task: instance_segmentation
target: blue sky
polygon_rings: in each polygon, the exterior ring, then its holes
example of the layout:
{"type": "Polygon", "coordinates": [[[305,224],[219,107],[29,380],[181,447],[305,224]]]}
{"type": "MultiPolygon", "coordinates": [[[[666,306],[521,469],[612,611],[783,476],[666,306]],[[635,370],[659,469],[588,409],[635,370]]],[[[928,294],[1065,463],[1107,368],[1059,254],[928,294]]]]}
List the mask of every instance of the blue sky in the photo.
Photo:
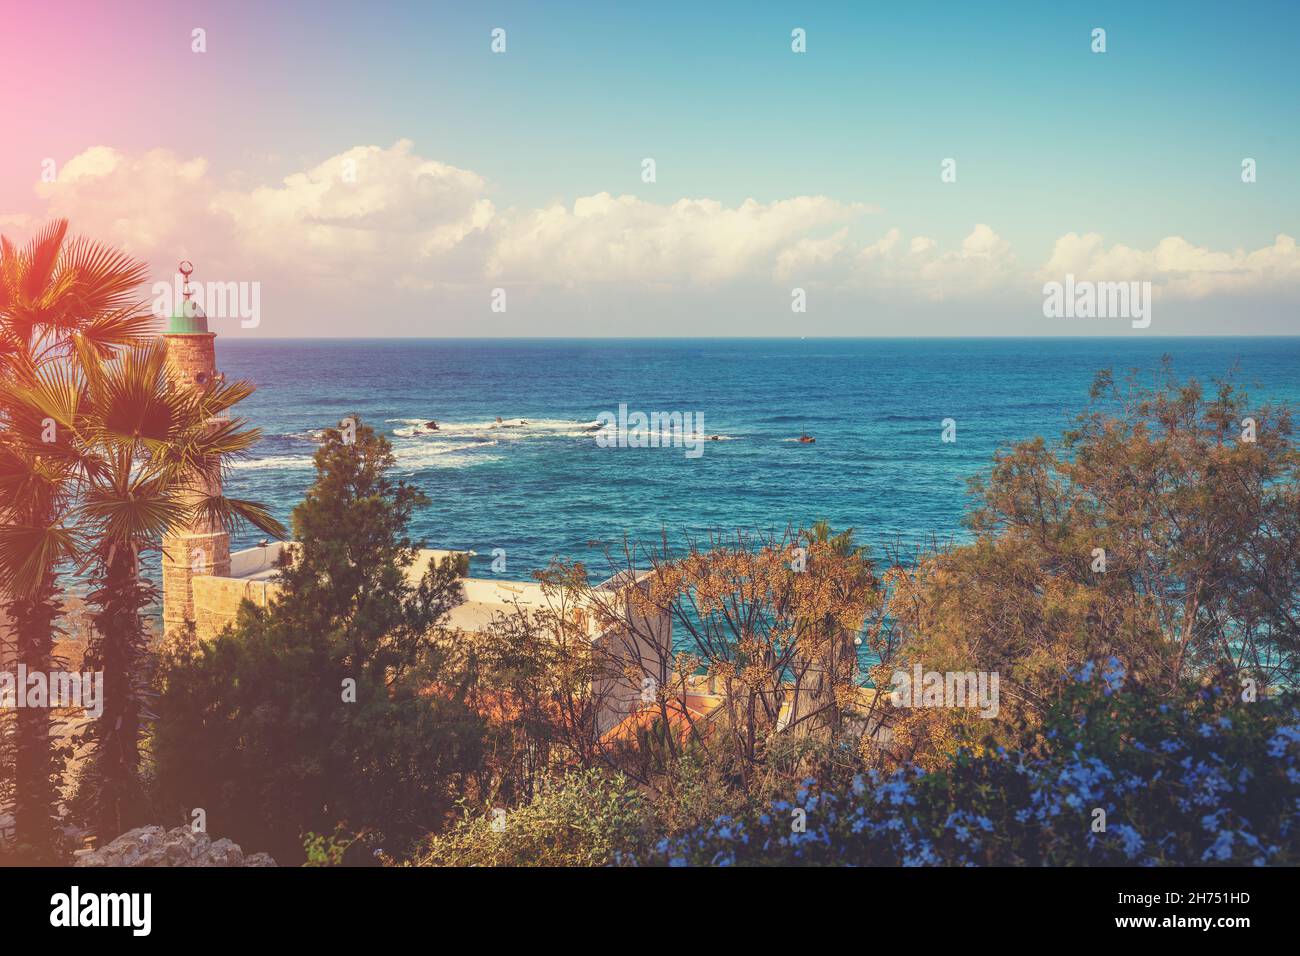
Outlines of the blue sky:
{"type": "MultiPolygon", "coordinates": [[[[601,12],[596,4],[499,5],[449,19],[427,10],[413,17],[408,41],[368,83],[371,92],[408,88],[366,119],[376,142],[409,135],[450,161],[484,172],[525,203],[640,187],[627,156],[653,155],[659,163],[658,192],[739,202],[750,196],[763,202],[806,193],[880,204],[936,239],[959,239],[971,222],[1002,217],[1007,238],[1048,243],[1065,227],[1120,233],[1125,241],[1147,244],[1172,231],[1199,234],[1233,246],[1271,237],[1270,228],[1300,221],[1300,80],[1293,60],[1300,48],[1300,5],[1150,4],[629,4],[601,12]],[[493,24],[509,28],[509,56],[485,59],[463,35],[484,37],[493,24]],[[1241,157],[1256,156],[1268,171],[1251,193],[1237,188],[1241,157]],[[938,159],[959,159],[959,190],[936,189],[938,159]],[[457,91],[442,104],[427,100],[430,73],[457,91]],[[808,54],[789,54],[790,27],[808,30],[808,54]],[[1107,54],[1090,53],[1090,31],[1107,28],[1107,54]],[[421,130],[403,125],[420,100],[426,100],[421,130]]],[[[388,22],[369,24],[357,42],[368,50],[392,49],[388,22]]]]}
{"type": "MultiPolygon", "coordinates": [[[[637,310],[646,285],[712,294],[709,332],[731,334],[742,313],[768,297],[754,284],[805,282],[797,267],[773,265],[795,243],[828,241],[843,230],[842,249],[807,254],[842,263],[805,281],[835,292],[837,307],[809,320],[824,334],[850,334],[854,304],[886,303],[948,332],[1025,331],[1001,315],[1033,307],[1031,290],[1062,235],[1098,233],[1099,245],[1151,253],[1172,236],[1209,256],[1265,251],[1300,228],[1300,3],[1023,3],[990,5],[952,2],[921,4],[384,4],[128,4],[129,17],[78,4],[25,14],[0,44],[14,75],[42,75],[43,96],[24,100],[0,165],[0,226],[16,234],[48,214],[70,214],[159,264],[176,261],[176,248],[269,283],[286,309],[294,260],[272,261],[238,245],[240,233],[290,221],[255,209],[233,226],[226,221],[230,191],[284,205],[283,182],[366,145],[388,151],[405,139],[413,156],[477,176],[493,222],[477,219],[449,265],[428,255],[389,274],[366,263],[362,284],[398,303],[431,300],[458,316],[481,299],[474,281],[536,288],[542,277],[558,277],[556,293],[536,299],[527,323],[544,335],[598,332],[573,321],[575,293],[590,311],[637,310]],[[684,198],[715,201],[724,209],[822,196],[856,213],[826,212],[772,227],[771,242],[706,290],[710,276],[617,268],[581,270],[519,252],[530,213],[604,193],[666,208],[684,198]],[[140,156],[159,148],[203,165],[204,212],[219,217],[224,245],[213,250],[168,228],[125,228],[123,222],[166,219],[167,192],[124,212],[117,197],[143,193],[125,180],[140,156]],[[895,251],[919,238],[953,254],[981,223],[1016,262],[975,277],[930,270],[929,287],[918,293],[917,267],[890,260],[889,277],[851,274],[860,251],[899,229],[895,251]],[[97,146],[116,154],[41,192],[33,188],[43,157],[63,165],[97,146]],[[489,31],[507,30],[507,54],[491,54],[489,31]],[[807,30],[807,54],[790,52],[790,30],[807,30]],[[1240,182],[1242,158],[1257,160],[1258,182],[1240,182]],[[939,163],[956,159],[957,182],[940,183],[939,163]],[[202,57],[189,48],[193,27],[207,31],[202,57]],[[1090,51],[1094,27],[1106,29],[1107,52],[1090,51]],[[657,181],[641,181],[642,158],[655,158],[657,181]],[[974,320],[940,315],[956,299],[974,320]]],[[[1296,312],[1296,265],[1285,248],[1231,289],[1262,322],[1233,331],[1285,331],[1296,312]]],[[[1199,318],[1165,331],[1215,331],[1212,316],[1233,304],[1183,273],[1190,252],[1152,280],[1179,279],[1198,292],[1170,298],[1199,318]]],[[[574,223],[545,236],[577,246],[654,228],[652,211],[623,221],[601,212],[606,232],[577,238],[574,223]]],[[[381,231],[394,208],[425,208],[395,187],[361,217],[381,231]]],[[[306,247],[297,266],[299,280],[331,255],[306,247]]],[[[335,291],[299,288],[294,300],[340,303],[335,291]]],[[[665,227],[654,243],[677,241],[680,224],[665,227]]],[[[698,235],[689,251],[664,263],[700,255],[698,235]]],[[[500,322],[524,333],[519,313],[500,322]]]]}

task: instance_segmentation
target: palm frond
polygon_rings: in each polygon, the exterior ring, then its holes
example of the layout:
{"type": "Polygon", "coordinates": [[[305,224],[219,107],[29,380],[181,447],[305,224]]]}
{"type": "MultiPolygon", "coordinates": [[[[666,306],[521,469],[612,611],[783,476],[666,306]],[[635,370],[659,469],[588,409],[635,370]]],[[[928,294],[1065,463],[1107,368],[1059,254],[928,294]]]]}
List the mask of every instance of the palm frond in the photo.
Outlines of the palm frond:
{"type": "Polygon", "coordinates": [[[21,429],[22,425],[38,426],[42,437],[45,431],[45,419],[52,419],[58,432],[72,433],[85,397],[84,383],[77,367],[65,362],[46,362],[35,368],[21,380],[12,382],[6,390],[8,401],[6,405],[11,414],[15,428],[21,429]],[[24,422],[25,413],[34,420],[24,422]]]}
{"type": "Polygon", "coordinates": [[[169,527],[185,519],[187,509],[177,493],[159,481],[131,482],[129,475],[110,473],[105,475],[91,488],[78,512],[94,523],[101,546],[132,543],[145,544],[161,539],[169,527]]]}
{"type": "Polygon", "coordinates": [[[57,219],[47,224],[33,237],[24,255],[25,267],[20,292],[28,300],[38,300],[44,297],[54,275],[57,262],[65,240],[68,224],[67,219],[57,219]]]}
{"type": "Polygon", "coordinates": [[[147,264],[119,250],[79,235],[69,243],[59,261],[60,268],[69,272],[73,278],[67,294],[70,303],[81,317],[106,315],[135,307],[139,305],[139,288],[148,278],[147,264]]]}
{"type": "Polygon", "coordinates": [[[17,294],[17,277],[18,271],[17,252],[11,241],[6,237],[0,235],[0,324],[4,321],[5,315],[12,304],[17,294]]]}
{"type": "Polygon", "coordinates": [[[61,562],[73,558],[78,550],[77,536],[71,531],[58,524],[47,526],[29,526],[6,524],[0,526],[0,578],[6,582],[6,591],[13,596],[30,596],[36,592],[44,580],[61,562]]]}
{"type": "Polygon", "coordinates": [[[200,495],[192,506],[191,521],[196,524],[222,528],[227,531],[234,531],[242,524],[248,524],[279,539],[287,537],[287,529],[260,503],[218,495],[200,495]]]}
{"type": "Polygon", "coordinates": [[[92,346],[101,357],[108,358],[123,349],[142,344],[154,338],[159,330],[160,323],[152,313],[143,311],[137,306],[127,306],[114,311],[95,315],[79,327],[78,336],[92,346]]]}
{"type": "Polygon", "coordinates": [[[256,390],[256,386],[248,380],[237,380],[230,382],[217,382],[197,395],[198,400],[202,403],[205,415],[210,417],[222,414],[252,395],[256,390]]]}

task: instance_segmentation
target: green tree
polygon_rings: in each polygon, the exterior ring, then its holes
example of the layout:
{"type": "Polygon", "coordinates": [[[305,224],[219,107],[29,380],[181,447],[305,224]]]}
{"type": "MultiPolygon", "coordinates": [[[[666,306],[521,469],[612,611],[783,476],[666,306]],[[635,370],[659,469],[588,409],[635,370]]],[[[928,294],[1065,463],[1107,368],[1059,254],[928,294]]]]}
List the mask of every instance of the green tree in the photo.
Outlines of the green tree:
{"type": "Polygon", "coordinates": [[[414,575],[419,544],[407,534],[413,511],[428,502],[421,491],[388,475],[394,463],[389,443],[354,416],[356,440],[340,429],[328,429],[315,457],[317,480],[293,515],[293,559],[279,572],[280,594],[266,609],[244,604],[233,627],[210,643],[169,646],[161,661],[157,729],[154,741],[158,801],[187,818],[193,808],[204,808],[210,825],[249,847],[269,850],[281,863],[302,859],[304,834],[333,832],[339,824],[377,832],[390,852],[440,827],[453,804],[454,784],[478,757],[480,725],[462,705],[459,692],[440,681],[447,654],[437,628],[461,597],[462,562],[444,560],[414,575]]]}
{"type": "MultiPolygon", "coordinates": [[[[970,519],[974,542],[925,557],[915,567],[891,571],[891,611],[903,636],[900,656],[877,675],[887,686],[892,668],[922,662],[928,671],[998,671],[1004,715],[1040,718],[1062,687],[1061,677],[1085,660],[1115,657],[1153,689],[1172,688],[1222,667],[1265,688],[1294,687],[1300,672],[1300,465],[1288,409],[1251,405],[1245,395],[1225,382],[1208,394],[1196,381],[1179,382],[1166,367],[1154,387],[1116,384],[1109,372],[1097,376],[1089,407],[1056,446],[1038,437],[998,454],[988,477],[975,483],[976,505],[970,519]]],[[[981,736],[985,722],[950,709],[915,709],[894,723],[894,741],[901,754],[950,750],[956,723],[971,720],[966,730],[981,736]]]]}

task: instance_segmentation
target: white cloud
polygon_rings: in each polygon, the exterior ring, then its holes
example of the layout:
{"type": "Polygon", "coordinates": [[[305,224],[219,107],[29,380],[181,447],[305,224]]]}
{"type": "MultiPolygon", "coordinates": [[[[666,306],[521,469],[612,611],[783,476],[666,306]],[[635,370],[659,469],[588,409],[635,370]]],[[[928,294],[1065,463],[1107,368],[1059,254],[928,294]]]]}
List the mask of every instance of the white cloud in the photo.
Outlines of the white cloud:
{"type": "Polygon", "coordinates": [[[812,195],[762,204],[750,199],[732,208],[710,199],[684,199],[668,205],[602,193],[537,209],[498,211],[481,175],[418,156],[408,140],[387,147],[357,146],[273,184],[244,188],[214,183],[203,159],[183,159],[166,149],[130,157],[108,147],[96,146],[68,161],[55,182],[40,187],[50,215],[68,216],[76,231],[91,234],[167,267],[181,256],[204,260],[203,267],[254,276],[280,271],[412,289],[490,281],[548,285],[623,283],[665,285],[769,278],[808,256],[823,258],[846,243],[842,230],[828,241],[824,233],[869,212],[870,207],[812,195]]]}
{"type": "MultiPolygon", "coordinates": [[[[356,146],[274,184],[246,186],[237,172],[218,183],[205,160],[161,149],[133,155],[96,145],[64,163],[55,182],[37,186],[48,216],[67,216],[75,230],[120,246],[165,271],[183,256],[199,264],[198,277],[274,281],[285,291],[315,286],[332,291],[331,305],[375,301],[395,290],[456,289],[473,298],[488,284],[530,288],[705,289],[731,283],[801,285],[935,302],[958,298],[1036,295],[1043,281],[1068,274],[1106,280],[1150,280],[1167,293],[1196,298],[1222,293],[1300,291],[1300,253],[1289,235],[1255,251],[1217,251],[1171,235],[1147,250],[1106,243],[1098,233],[1069,233],[1058,238],[1047,262],[1037,272],[1021,266],[1009,244],[987,224],[976,224],[956,248],[893,227],[872,242],[853,236],[874,207],[821,196],[801,196],[764,203],[751,199],[731,207],[711,199],[683,199],[667,204],[604,192],[538,208],[498,208],[482,175],[420,156],[407,139],[388,147],[356,146]]],[[[31,230],[39,220],[32,216],[0,216],[6,229],[31,230]]]]}
{"type": "Polygon", "coordinates": [[[287,177],[282,184],[245,191],[227,190],[213,196],[212,212],[229,217],[235,233],[248,251],[261,259],[316,268],[352,268],[368,271],[386,266],[411,267],[419,260],[452,254],[462,242],[491,225],[495,212],[482,176],[417,156],[406,139],[387,149],[374,146],[356,146],[310,169],[287,177]]]}
{"type": "Polygon", "coordinates": [[[55,181],[37,185],[37,195],[46,200],[49,217],[69,217],[75,230],[141,255],[165,246],[180,247],[198,231],[212,228],[208,207],[213,188],[204,159],[181,159],[169,149],[152,150],[133,157],[107,146],[95,146],[73,157],[58,169],[55,181]]]}
{"type": "Polygon", "coordinates": [[[863,205],[842,203],[823,197],[801,197],[764,204],[751,199],[732,209],[712,200],[683,199],[670,205],[655,204],[628,195],[599,194],[575,200],[572,208],[559,204],[509,217],[502,227],[488,268],[490,276],[540,283],[560,277],[571,282],[711,283],[786,272],[801,258],[825,256],[832,250],[807,234],[854,219],[867,210],[863,205]]]}
{"type": "Polygon", "coordinates": [[[977,224],[958,249],[942,251],[934,238],[916,236],[905,242],[900,228],[892,228],[879,240],[862,248],[855,258],[848,284],[861,288],[886,290],[905,296],[912,296],[936,301],[985,293],[1015,281],[1015,258],[1009,245],[988,225],[977,224]]]}
{"type": "Polygon", "coordinates": [[[1148,281],[1168,295],[1193,299],[1228,293],[1294,292],[1300,289],[1300,253],[1294,238],[1284,234],[1277,235],[1273,244],[1250,252],[1240,249],[1224,253],[1195,245],[1180,236],[1163,237],[1151,250],[1136,249],[1122,244],[1107,247],[1099,233],[1081,235],[1071,232],[1056,241],[1051,257],[1038,275],[1044,281],[1059,280],[1067,274],[1099,281],[1148,281]]]}
{"type": "Polygon", "coordinates": [[[842,229],[823,239],[803,238],[784,249],[777,255],[774,276],[784,282],[796,278],[803,280],[825,274],[839,263],[849,247],[846,229],[842,229]]]}

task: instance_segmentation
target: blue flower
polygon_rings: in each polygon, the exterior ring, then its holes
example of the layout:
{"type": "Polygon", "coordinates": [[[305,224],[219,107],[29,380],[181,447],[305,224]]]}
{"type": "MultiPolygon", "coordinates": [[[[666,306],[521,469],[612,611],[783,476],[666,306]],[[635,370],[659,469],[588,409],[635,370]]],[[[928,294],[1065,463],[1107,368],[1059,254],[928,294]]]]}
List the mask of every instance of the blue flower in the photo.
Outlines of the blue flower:
{"type": "Polygon", "coordinates": [[[1123,852],[1128,859],[1132,860],[1140,853],[1144,847],[1143,837],[1132,827],[1123,823],[1111,826],[1109,831],[1120,838],[1123,852]]]}
{"type": "Polygon", "coordinates": [[[1300,726],[1282,726],[1268,742],[1268,754],[1272,757],[1280,757],[1284,755],[1288,743],[1300,742],[1300,726]]]}
{"type": "Polygon", "coordinates": [[[1121,688],[1126,674],[1125,669],[1120,661],[1113,656],[1108,659],[1103,675],[1106,697],[1121,688]]]}
{"type": "Polygon", "coordinates": [[[1232,830],[1226,830],[1219,833],[1218,837],[1213,845],[1205,851],[1201,857],[1202,861],[1212,860],[1225,861],[1231,859],[1234,835],[1232,830]]]}

